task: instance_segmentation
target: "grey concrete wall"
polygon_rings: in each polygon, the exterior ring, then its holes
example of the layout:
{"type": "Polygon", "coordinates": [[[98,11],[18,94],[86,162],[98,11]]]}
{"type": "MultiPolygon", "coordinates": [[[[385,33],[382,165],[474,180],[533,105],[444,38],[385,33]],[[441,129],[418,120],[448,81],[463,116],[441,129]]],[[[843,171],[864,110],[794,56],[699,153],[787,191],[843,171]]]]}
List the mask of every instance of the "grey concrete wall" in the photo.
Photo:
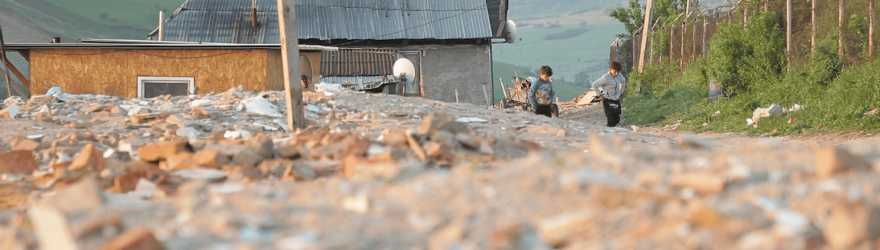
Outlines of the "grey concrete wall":
{"type": "Polygon", "coordinates": [[[487,106],[482,86],[486,87],[491,101],[492,95],[492,79],[491,72],[492,68],[490,45],[451,45],[449,46],[411,46],[407,48],[401,48],[401,50],[419,50],[423,51],[422,63],[421,67],[425,98],[447,102],[455,102],[455,91],[458,90],[460,102],[487,106]]]}

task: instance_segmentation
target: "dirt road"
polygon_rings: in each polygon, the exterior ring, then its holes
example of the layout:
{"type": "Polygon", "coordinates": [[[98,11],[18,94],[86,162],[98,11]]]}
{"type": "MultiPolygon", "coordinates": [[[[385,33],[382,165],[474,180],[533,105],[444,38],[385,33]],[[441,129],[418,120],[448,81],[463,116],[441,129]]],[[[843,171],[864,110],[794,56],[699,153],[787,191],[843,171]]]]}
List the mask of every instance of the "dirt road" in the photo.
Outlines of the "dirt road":
{"type": "MultiPolygon", "coordinates": [[[[850,134],[797,138],[751,138],[741,135],[706,134],[690,135],[658,128],[603,127],[604,116],[598,106],[563,107],[561,120],[523,112],[392,96],[343,93],[308,95],[307,117],[312,127],[298,132],[284,132],[281,93],[257,93],[234,89],[224,93],[201,96],[133,100],[108,97],[54,99],[13,102],[22,112],[14,119],[0,120],[0,153],[16,148],[33,151],[36,172],[24,174],[5,173],[2,183],[0,242],[14,249],[34,249],[56,243],[92,248],[130,246],[173,249],[780,249],[872,247],[879,236],[872,225],[880,224],[878,173],[873,170],[880,162],[877,137],[850,134]]],[[[0,170],[9,172],[23,167],[0,161],[0,170]]]]}

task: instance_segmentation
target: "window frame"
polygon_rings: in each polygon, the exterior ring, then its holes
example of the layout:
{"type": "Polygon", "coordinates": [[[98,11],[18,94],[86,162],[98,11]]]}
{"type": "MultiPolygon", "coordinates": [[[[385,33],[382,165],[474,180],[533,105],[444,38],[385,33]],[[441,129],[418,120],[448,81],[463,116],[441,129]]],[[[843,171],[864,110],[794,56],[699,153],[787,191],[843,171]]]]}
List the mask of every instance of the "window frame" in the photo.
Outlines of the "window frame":
{"type": "Polygon", "coordinates": [[[187,94],[190,95],[194,94],[195,88],[195,83],[194,77],[167,77],[145,76],[138,76],[137,81],[137,98],[144,98],[144,87],[145,82],[156,82],[160,83],[164,82],[171,83],[178,83],[183,82],[188,83],[188,87],[187,94]]]}

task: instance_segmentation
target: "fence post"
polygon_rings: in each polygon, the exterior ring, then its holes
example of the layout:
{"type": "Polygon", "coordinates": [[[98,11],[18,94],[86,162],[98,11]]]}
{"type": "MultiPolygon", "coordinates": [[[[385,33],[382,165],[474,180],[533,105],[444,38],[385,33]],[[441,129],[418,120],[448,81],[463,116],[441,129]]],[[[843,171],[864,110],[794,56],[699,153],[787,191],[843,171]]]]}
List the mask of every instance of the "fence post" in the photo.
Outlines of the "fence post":
{"type": "Polygon", "coordinates": [[[869,4],[869,13],[870,11],[869,18],[868,52],[869,58],[873,58],[874,44],[874,38],[875,16],[875,11],[874,0],[868,0],[869,4]]]}
{"type": "Polygon", "coordinates": [[[698,17],[695,17],[693,26],[692,39],[692,48],[691,52],[692,56],[692,60],[696,60],[697,52],[696,47],[697,49],[696,37],[697,39],[697,27],[698,27],[697,23],[698,17]]]}
{"type": "Polygon", "coordinates": [[[650,25],[652,17],[653,5],[653,0],[647,0],[645,17],[644,20],[641,45],[639,65],[638,69],[639,73],[643,72],[644,68],[645,51],[647,44],[648,39],[650,36],[650,25]]]}
{"type": "MultiPolygon", "coordinates": [[[[811,52],[815,52],[816,47],[817,33],[817,28],[816,5],[817,0],[811,0],[811,27],[812,31],[811,38],[811,52]]],[[[787,22],[791,22],[791,13],[790,9],[791,5],[789,0],[787,3],[787,22]]],[[[790,50],[790,43],[788,46],[788,50],[790,50]]]]}
{"type": "Polygon", "coordinates": [[[708,20],[706,15],[705,14],[703,18],[704,20],[703,26],[702,43],[702,57],[705,59],[707,56],[707,36],[708,30],[707,32],[708,24],[708,20]]]}
{"type": "MultiPolygon", "coordinates": [[[[791,43],[792,35],[792,30],[791,32],[792,26],[792,0],[786,0],[786,50],[787,54],[786,58],[789,64],[790,64],[791,59],[792,41],[791,43]]],[[[817,0],[811,0],[815,2],[817,0]]]]}
{"type": "Polygon", "coordinates": [[[748,29],[748,25],[749,9],[749,4],[748,0],[744,0],[743,9],[744,7],[743,25],[745,29],[748,29]]]}
{"type": "Polygon", "coordinates": [[[672,25],[670,28],[669,47],[669,60],[670,64],[674,62],[674,52],[675,48],[674,43],[674,36],[675,25],[674,21],[672,25]]]}
{"type": "Polygon", "coordinates": [[[844,17],[845,13],[844,0],[839,0],[839,23],[838,50],[838,56],[842,59],[844,54],[843,47],[844,24],[844,17]]]}

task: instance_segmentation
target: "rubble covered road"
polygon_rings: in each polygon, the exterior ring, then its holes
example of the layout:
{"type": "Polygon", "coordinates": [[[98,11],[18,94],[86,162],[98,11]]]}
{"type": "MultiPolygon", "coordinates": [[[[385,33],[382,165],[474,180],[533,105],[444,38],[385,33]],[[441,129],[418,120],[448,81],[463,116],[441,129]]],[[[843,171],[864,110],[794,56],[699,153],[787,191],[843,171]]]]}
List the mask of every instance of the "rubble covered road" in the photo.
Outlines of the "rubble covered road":
{"type": "Polygon", "coordinates": [[[27,100],[7,99],[0,114],[0,231],[0,246],[7,249],[269,249],[776,249],[874,247],[880,235],[879,175],[880,153],[872,142],[846,147],[751,141],[732,146],[719,144],[719,140],[685,136],[669,137],[655,129],[607,128],[587,117],[602,117],[600,106],[562,103],[562,120],[522,112],[377,94],[339,93],[306,93],[309,128],[293,132],[284,123],[282,92],[256,93],[238,87],[221,94],[143,99],[52,93],[27,100]]]}

